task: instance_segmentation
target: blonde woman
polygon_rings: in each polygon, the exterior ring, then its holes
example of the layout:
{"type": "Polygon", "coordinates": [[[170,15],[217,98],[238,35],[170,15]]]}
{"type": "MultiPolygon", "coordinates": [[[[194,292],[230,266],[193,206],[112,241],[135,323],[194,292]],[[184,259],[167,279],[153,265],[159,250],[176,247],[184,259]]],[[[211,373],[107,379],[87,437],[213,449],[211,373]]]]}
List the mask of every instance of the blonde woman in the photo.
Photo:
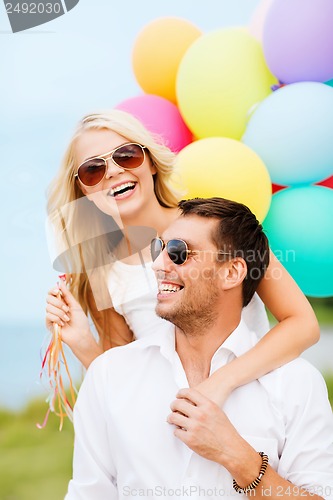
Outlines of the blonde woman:
{"type": "MultiPolygon", "coordinates": [[[[85,367],[104,351],[161,330],[167,324],[155,314],[157,287],[151,266],[149,244],[152,237],[163,232],[177,217],[179,196],[169,185],[174,168],[175,155],[147,131],[140,122],[125,112],[114,110],[104,114],[89,115],[81,121],[66,152],[62,165],[50,188],[48,210],[60,249],[58,263],[70,278],[70,291],[61,283],[62,299],[56,297],[58,290],[53,288],[47,295],[46,321],[48,329],[55,322],[62,326],[62,338],[85,367]],[[91,332],[86,314],[90,314],[100,338],[97,342],[91,332]]],[[[311,307],[297,285],[272,253],[270,264],[254,298],[243,311],[243,318],[249,328],[257,333],[259,341],[255,347],[217,371],[197,388],[221,405],[232,390],[261,376],[293,359],[319,339],[319,327],[311,307]],[[270,331],[263,302],[279,322],[270,331]]]]}

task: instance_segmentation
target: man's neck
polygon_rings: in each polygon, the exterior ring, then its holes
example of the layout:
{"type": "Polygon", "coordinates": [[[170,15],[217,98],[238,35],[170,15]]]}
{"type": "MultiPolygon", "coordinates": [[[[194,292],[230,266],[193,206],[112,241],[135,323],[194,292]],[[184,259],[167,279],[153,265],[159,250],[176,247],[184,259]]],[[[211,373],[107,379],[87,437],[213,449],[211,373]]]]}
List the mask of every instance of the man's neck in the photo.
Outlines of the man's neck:
{"type": "Polygon", "coordinates": [[[205,331],[195,332],[191,330],[190,326],[184,331],[176,326],[176,350],[182,363],[190,387],[196,386],[204,380],[209,377],[212,357],[217,350],[229,336],[237,327],[240,321],[240,313],[234,313],[231,318],[229,313],[228,322],[218,322],[205,331]]]}

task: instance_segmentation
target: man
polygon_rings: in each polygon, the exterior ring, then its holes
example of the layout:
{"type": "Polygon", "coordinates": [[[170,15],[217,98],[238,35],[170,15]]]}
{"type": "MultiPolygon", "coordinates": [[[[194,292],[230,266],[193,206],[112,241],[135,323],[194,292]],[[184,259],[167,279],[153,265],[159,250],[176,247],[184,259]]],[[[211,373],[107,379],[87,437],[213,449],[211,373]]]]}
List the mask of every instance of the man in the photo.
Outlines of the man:
{"type": "Polygon", "coordinates": [[[303,360],[297,360],[233,392],[222,409],[193,389],[178,389],[196,385],[222,365],[251,348],[256,338],[241,321],[241,310],[250,300],[268,265],[269,253],[267,239],[252,213],[244,205],[214,197],[208,200],[196,199],[180,203],[181,215],[163,235],[152,242],[152,254],[159,287],[157,313],[171,322],[170,331],[155,334],[126,346],[111,350],[97,359],[89,369],[80,392],[75,412],[76,438],[74,456],[74,476],[69,486],[68,499],[165,498],[230,498],[239,492],[260,498],[303,497],[333,497],[333,423],[324,382],[316,370],[303,360]],[[178,390],[177,399],[169,406],[178,390]]]}

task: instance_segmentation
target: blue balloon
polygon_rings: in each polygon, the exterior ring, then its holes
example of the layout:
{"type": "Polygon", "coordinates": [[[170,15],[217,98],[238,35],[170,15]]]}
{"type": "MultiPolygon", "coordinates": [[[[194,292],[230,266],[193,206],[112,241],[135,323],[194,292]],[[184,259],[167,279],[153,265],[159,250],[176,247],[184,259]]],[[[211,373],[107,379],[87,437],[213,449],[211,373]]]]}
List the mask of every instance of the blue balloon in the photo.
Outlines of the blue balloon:
{"type": "Polygon", "coordinates": [[[285,86],[274,92],[260,103],[255,109],[249,120],[243,139],[244,143],[255,151],[263,160],[270,174],[273,183],[291,186],[319,182],[333,174],[333,143],[332,136],[333,98],[333,88],[322,83],[312,82],[302,82],[285,86]]]}
{"type": "Polygon", "coordinates": [[[271,248],[277,257],[293,277],[305,294],[314,297],[324,297],[333,296],[333,189],[319,186],[307,186],[284,189],[273,195],[270,209],[263,224],[268,236],[271,248]]]}

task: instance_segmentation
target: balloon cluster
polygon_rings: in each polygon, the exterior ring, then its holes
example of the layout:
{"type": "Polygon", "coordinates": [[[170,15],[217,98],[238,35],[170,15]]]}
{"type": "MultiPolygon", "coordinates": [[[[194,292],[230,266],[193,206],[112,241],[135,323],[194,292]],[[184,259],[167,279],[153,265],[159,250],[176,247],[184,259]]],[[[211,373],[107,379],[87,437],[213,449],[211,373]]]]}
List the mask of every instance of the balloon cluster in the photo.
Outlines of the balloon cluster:
{"type": "Polygon", "coordinates": [[[270,69],[280,82],[278,90],[261,102],[251,116],[242,140],[260,156],[268,169],[273,183],[289,187],[274,194],[270,209],[264,223],[272,248],[302,289],[307,295],[321,297],[333,295],[333,189],[327,189],[333,186],[333,143],[332,138],[333,96],[332,87],[333,67],[333,32],[331,28],[333,19],[333,2],[329,0],[267,0],[261,3],[261,24],[262,42],[265,58],[270,69]]]}
{"type": "Polygon", "coordinates": [[[262,0],[249,27],[221,29],[205,35],[188,20],[173,18],[157,19],[145,27],[137,38],[133,51],[133,68],[137,81],[145,93],[122,102],[117,107],[132,114],[142,121],[148,129],[159,136],[177,155],[177,165],[187,190],[187,197],[223,196],[247,204],[264,224],[272,248],[306,294],[319,297],[333,295],[333,188],[333,150],[330,127],[333,114],[333,31],[331,27],[333,16],[333,0],[262,0]],[[280,184],[286,189],[277,190],[280,184]]]}

